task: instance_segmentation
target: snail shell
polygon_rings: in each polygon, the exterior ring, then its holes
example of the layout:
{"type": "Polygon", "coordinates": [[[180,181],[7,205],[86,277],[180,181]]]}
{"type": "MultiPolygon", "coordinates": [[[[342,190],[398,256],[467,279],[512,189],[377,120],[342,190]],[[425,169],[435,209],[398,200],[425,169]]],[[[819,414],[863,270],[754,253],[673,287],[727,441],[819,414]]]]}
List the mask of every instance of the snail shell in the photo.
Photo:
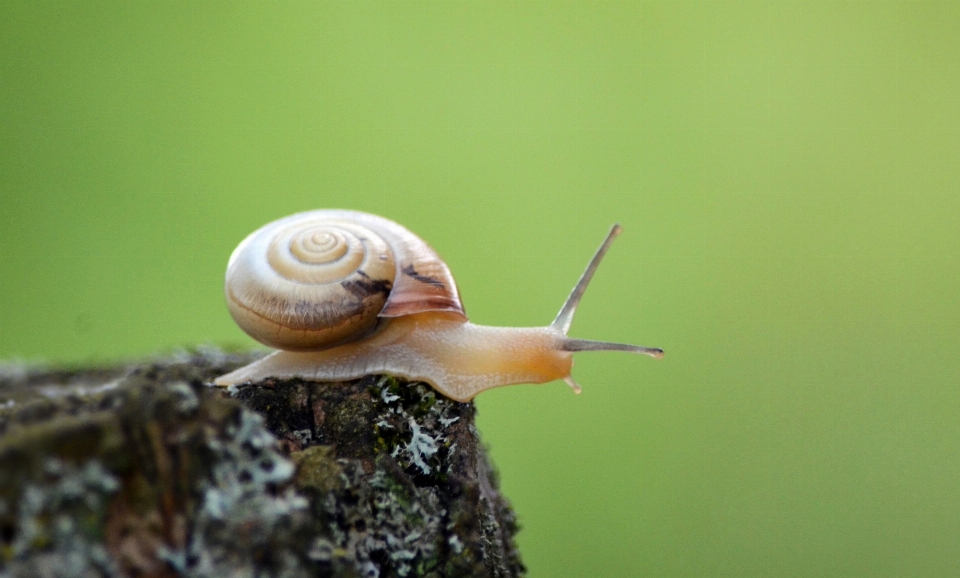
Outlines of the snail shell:
{"type": "Polygon", "coordinates": [[[378,319],[403,316],[426,311],[447,312],[467,320],[453,276],[447,266],[427,243],[396,222],[371,214],[344,210],[317,210],[292,215],[265,225],[248,236],[231,255],[226,273],[225,294],[230,313],[241,328],[259,342],[275,348],[291,351],[323,350],[359,338],[375,330],[378,319]]]}

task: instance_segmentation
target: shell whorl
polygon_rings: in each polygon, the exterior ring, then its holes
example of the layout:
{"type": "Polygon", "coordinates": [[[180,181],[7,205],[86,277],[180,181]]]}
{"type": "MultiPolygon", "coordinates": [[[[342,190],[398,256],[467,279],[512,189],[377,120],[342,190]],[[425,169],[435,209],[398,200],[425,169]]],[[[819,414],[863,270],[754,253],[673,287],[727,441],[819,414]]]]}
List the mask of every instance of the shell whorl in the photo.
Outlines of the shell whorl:
{"type": "Polygon", "coordinates": [[[244,331],[265,345],[292,351],[324,349],[360,337],[373,329],[379,317],[393,317],[425,311],[447,311],[465,317],[453,277],[436,252],[418,237],[398,224],[378,216],[353,211],[317,210],[293,215],[265,225],[247,237],[232,254],[227,268],[225,294],[231,314],[244,331]]]}

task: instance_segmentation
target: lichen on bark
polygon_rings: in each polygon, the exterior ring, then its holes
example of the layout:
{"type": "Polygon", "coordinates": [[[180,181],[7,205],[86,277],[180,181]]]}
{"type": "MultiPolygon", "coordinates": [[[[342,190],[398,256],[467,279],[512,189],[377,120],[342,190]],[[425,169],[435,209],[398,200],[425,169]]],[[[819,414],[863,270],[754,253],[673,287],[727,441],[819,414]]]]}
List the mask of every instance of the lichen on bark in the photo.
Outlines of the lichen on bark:
{"type": "Polygon", "coordinates": [[[512,511],[503,496],[474,424],[475,406],[446,399],[425,385],[379,375],[342,383],[272,380],[225,389],[209,387],[210,379],[251,360],[252,356],[207,349],[141,365],[65,370],[0,366],[0,577],[42,576],[190,576],[353,576],[372,577],[519,576],[525,572],[513,540],[518,528],[512,511]]]}

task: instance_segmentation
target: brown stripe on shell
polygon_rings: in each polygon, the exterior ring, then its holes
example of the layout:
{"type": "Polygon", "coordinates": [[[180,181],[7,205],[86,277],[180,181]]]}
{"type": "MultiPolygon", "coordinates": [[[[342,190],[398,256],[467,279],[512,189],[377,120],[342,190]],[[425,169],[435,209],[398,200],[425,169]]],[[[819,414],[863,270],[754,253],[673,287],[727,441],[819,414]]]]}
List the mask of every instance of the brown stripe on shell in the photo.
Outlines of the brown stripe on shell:
{"type": "Polygon", "coordinates": [[[391,292],[379,316],[384,317],[396,317],[430,311],[450,312],[467,319],[454,278],[448,267],[432,247],[412,232],[395,222],[379,216],[355,211],[339,210],[324,210],[325,216],[350,220],[375,231],[393,247],[397,271],[391,292]],[[408,270],[414,272],[416,276],[404,273],[408,270]]]}

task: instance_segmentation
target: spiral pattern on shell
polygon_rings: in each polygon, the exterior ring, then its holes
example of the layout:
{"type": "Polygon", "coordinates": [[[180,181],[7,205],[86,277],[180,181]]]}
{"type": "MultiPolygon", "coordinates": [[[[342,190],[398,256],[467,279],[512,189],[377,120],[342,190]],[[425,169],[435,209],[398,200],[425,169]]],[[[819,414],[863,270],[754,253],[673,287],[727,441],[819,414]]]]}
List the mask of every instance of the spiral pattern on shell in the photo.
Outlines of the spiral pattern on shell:
{"type": "Polygon", "coordinates": [[[420,239],[396,223],[374,215],[352,211],[319,210],[297,214],[269,223],[251,234],[233,251],[226,273],[225,292],[229,310],[240,327],[255,339],[269,346],[292,351],[324,349],[359,337],[373,330],[379,317],[397,316],[432,310],[463,313],[450,272],[433,250],[420,239]]]}
{"type": "Polygon", "coordinates": [[[262,343],[287,350],[307,350],[324,348],[368,331],[375,325],[379,313],[386,302],[396,274],[396,265],[391,247],[377,233],[357,224],[307,213],[274,222],[255,232],[237,248],[228,266],[226,287],[228,305],[237,323],[249,334],[262,343]]]}

